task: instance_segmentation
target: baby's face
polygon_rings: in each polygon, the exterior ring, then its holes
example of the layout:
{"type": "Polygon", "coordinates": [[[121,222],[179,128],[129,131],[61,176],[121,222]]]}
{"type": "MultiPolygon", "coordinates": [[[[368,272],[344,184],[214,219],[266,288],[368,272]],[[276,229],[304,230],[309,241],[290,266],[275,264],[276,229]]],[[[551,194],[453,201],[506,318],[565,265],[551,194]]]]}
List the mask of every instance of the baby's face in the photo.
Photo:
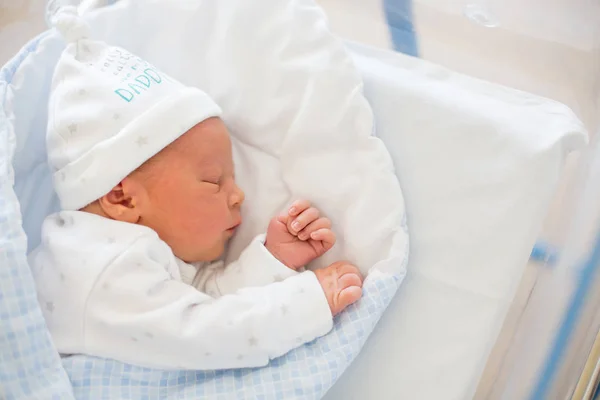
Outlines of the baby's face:
{"type": "Polygon", "coordinates": [[[172,249],[175,255],[186,262],[207,261],[215,260],[222,255],[226,244],[241,221],[240,208],[244,200],[244,194],[235,182],[230,137],[224,124],[219,118],[211,118],[195,126],[150,161],[140,172],[144,176],[147,195],[139,223],[154,229],[158,234],[172,249]]]}

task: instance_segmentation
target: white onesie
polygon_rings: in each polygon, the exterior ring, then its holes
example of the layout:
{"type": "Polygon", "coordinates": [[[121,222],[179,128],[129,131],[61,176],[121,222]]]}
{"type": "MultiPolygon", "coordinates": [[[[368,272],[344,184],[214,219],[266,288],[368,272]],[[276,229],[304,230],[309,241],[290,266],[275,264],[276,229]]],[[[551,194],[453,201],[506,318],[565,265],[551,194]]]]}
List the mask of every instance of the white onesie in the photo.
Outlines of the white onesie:
{"type": "Polygon", "coordinates": [[[61,354],[84,354],[114,359],[143,366],[167,369],[216,369],[260,366],[298,346],[327,333],[332,327],[332,316],[321,286],[312,272],[298,273],[284,266],[267,251],[259,237],[250,244],[237,261],[224,267],[218,263],[198,269],[176,258],[167,244],[152,230],[146,227],[112,220],[85,212],[69,211],[48,216],[42,227],[42,243],[29,257],[37,287],[39,300],[53,340],[61,354]]]}

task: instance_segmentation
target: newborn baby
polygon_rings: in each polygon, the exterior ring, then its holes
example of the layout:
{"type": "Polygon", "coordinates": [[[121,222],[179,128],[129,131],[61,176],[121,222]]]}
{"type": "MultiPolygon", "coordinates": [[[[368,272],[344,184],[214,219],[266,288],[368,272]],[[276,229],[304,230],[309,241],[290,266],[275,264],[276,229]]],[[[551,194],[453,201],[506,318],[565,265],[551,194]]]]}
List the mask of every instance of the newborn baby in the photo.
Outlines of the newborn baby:
{"type": "Polygon", "coordinates": [[[63,211],[48,217],[42,226],[42,244],[29,256],[39,298],[52,337],[61,354],[87,354],[150,367],[186,369],[212,369],[260,366],[298,346],[327,333],[332,327],[332,317],[360,298],[362,279],[356,267],[342,261],[315,272],[303,271],[304,266],[330,249],[336,241],[329,222],[308,201],[300,200],[271,221],[265,234],[256,238],[233,264],[211,263],[219,259],[241,220],[240,208],[245,197],[235,181],[230,138],[217,106],[202,90],[186,87],[132,54],[100,42],[83,39],[68,45],[56,67],[50,101],[47,142],[49,162],[54,171],[54,183],[63,211]]]}

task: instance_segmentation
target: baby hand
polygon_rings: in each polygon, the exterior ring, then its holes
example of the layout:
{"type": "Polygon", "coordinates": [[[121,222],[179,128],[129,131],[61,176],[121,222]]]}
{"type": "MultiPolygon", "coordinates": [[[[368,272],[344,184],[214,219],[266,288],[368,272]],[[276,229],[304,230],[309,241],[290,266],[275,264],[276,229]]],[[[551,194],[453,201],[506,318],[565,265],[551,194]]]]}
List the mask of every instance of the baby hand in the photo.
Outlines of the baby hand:
{"type": "Polygon", "coordinates": [[[290,268],[296,270],[302,267],[319,257],[332,248],[336,240],[335,235],[331,230],[331,223],[329,219],[320,217],[320,212],[305,200],[300,200],[293,203],[287,212],[271,220],[267,232],[265,246],[277,259],[290,268]]]}
{"type": "Polygon", "coordinates": [[[339,261],[323,269],[319,269],[314,271],[324,291],[333,316],[339,313],[348,306],[360,299],[362,295],[362,288],[363,279],[358,269],[354,266],[344,261],[339,261]]]}

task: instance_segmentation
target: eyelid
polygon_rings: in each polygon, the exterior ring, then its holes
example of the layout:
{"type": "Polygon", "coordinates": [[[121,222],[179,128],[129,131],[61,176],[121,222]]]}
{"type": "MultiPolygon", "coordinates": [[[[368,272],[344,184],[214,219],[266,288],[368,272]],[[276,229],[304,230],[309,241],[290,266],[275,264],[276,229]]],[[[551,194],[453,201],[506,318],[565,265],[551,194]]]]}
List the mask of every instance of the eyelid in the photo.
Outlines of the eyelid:
{"type": "Polygon", "coordinates": [[[217,185],[222,185],[224,180],[230,178],[232,178],[235,182],[235,173],[228,173],[220,172],[211,176],[207,173],[208,177],[202,179],[203,182],[209,183],[217,185]]]}

